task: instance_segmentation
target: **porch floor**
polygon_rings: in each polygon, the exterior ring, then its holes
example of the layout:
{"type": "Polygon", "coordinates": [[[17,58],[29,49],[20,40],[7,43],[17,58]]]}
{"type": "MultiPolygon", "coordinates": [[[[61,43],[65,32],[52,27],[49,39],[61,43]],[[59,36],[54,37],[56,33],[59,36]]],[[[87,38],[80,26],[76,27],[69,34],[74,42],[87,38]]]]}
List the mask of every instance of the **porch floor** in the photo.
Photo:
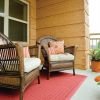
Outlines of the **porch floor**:
{"type": "MultiPolygon", "coordinates": [[[[97,85],[95,81],[94,82],[94,78],[98,75],[100,75],[100,73],[93,72],[89,69],[90,70],[82,70],[76,69],[76,74],[86,75],[88,77],[86,79],[77,91],[73,96],[71,99],[72,100],[100,100],[100,85],[97,85]]],[[[65,71],[68,72],[72,73],[72,70],[68,70],[70,71],[65,71]]]]}

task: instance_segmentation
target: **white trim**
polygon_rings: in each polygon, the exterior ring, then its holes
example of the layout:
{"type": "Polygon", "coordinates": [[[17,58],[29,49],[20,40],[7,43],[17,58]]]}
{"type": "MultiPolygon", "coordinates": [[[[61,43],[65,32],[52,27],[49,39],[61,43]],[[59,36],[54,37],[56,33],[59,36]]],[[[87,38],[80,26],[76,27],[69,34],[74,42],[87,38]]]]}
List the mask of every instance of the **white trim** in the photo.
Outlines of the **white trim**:
{"type": "Polygon", "coordinates": [[[29,44],[29,2],[27,2],[27,41],[29,44]]]}
{"type": "Polygon", "coordinates": [[[28,5],[30,3],[25,0],[18,0],[28,5]]]}
{"type": "Polygon", "coordinates": [[[5,13],[4,18],[4,33],[7,37],[8,35],[8,28],[9,24],[8,26],[8,20],[9,8],[9,0],[5,0],[4,9],[4,15],[5,13]]]}
{"type": "MultiPolygon", "coordinates": [[[[4,13],[0,13],[0,17],[3,17],[4,19],[4,33],[7,37],[8,36],[9,28],[9,19],[19,22],[26,24],[27,24],[27,34],[26,32],[27,36],[27,41],[25,41],[29,43],[29,2],[28,2],[25,0],[19,0],[22,2],[26,4],[27,6],[27,20],[26,21],[13,17],[9,16],[9,0],[4,0],[4,4],[5,2],[4,7],[4,13]]],[[[23,41],[22,40],[22,42],[23,42],[23,41]]]]}
{"type": "Polygon", "coordinates": [[[19,22],[27,24],[29,22],[25,21],[12,17],[8,17],[9,19],[19,22]]]}

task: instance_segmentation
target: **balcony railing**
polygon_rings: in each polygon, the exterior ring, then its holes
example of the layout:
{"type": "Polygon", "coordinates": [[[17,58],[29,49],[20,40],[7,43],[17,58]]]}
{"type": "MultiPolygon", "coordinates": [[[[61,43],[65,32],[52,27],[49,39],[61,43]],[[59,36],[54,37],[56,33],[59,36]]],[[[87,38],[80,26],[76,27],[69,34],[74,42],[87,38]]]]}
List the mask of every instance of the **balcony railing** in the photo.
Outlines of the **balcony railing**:
{"type": "Polygon", "coordinates": [[[99,43],[100,43],[100,33],[91,33],[90,36],[90,49],[92,49],[97,48],[99,43]]]}

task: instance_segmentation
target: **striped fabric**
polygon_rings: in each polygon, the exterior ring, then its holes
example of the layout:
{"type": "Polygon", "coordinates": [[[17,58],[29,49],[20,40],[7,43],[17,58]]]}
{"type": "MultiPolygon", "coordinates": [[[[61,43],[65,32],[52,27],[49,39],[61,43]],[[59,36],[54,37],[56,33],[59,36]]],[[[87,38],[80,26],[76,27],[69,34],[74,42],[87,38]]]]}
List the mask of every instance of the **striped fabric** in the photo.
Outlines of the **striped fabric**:
{"type": "Polygon", "coordinates": [[[49,54],[59,54],[64,53],[64,40],[60,41],[50,41],[49,46],[50,44],[50,47],[48,51],[49,51],[49,54]]]}

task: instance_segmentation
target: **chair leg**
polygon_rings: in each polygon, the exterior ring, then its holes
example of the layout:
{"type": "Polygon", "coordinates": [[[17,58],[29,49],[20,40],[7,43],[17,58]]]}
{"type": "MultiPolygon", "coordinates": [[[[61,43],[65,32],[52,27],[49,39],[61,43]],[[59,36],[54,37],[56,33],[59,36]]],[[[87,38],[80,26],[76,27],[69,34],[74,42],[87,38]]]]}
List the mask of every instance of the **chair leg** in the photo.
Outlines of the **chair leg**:
{"type": "Polygon", "coordinates": [[[40,84],[40,76],[38,76],[38,84],[40,84]]]}
{"type": "Polygon", "coordinates": [[[75,77],[75,68],[73,66],[73,74],[75,77]]]}
{"type": "Polygon", "coordinates": [[[40,71],[41,71],[42,73],[44,68],[43,67],[45,66],[43,66],[40,71]]]}
{"type": "Polygon", "coordinates": [[[20,100],[23,100],[23,89],[20,89],[20,100]]]}
{"type": "Polygon", "coordinates": [[[45,66],[43,66],[41,70],[43,70],[43,67],[45,66]]]}

